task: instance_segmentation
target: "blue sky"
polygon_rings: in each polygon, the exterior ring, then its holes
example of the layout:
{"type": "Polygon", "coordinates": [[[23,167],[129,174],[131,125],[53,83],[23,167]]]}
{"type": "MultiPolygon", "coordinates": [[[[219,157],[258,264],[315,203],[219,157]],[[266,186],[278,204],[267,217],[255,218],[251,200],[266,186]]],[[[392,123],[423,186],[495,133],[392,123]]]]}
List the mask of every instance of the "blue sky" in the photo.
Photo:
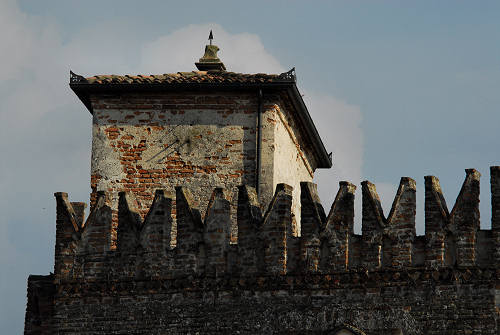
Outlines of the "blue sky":
{"type": "Polygon", "coordinates": [[[338,179],[346,179],[358,185],[358,200],[360,196],[360,181],[367,179],[376,184],[387,214],[401,176],[410,176],[418,182],[417,230],[423,234],[423,177],[430,174],[439,177],[450,210],[465,176],[464,169],[474,167],[482,173],[481,227],[489,227],[489,165],[500,165],[499,134],[500,112],[500,3],[496,1],[228,1],[80,1],[66,0],[26,1],[0,0],[0,113],[2,121],[0,125],[0,184],[2,191],[0,199],[0,323],[4,332],[15,334],[23,330],[27,274],[46,274],[52,270],[55,227],[55,202],[52,194],[57,191],[67,191],[73,201],[88,201],[89,188],[91,116],[67,86],[69,69],[84,75],[190,71],[202,53],[209,29],[214,29],[215,42],[221,49],[220,56],[230,70],[248,72],[280,72],[296,66],[299,86],[328,149],[334,153],[333,170],[318,172],[320,194],[327,210],[337,190],[338,179]]]}

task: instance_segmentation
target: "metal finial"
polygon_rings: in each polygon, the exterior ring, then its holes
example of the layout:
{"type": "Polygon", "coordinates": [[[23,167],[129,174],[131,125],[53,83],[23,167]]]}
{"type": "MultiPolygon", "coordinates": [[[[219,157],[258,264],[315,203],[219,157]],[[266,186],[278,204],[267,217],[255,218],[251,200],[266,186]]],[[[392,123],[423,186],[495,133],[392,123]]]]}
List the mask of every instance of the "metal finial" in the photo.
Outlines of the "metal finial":
{"type": "Polygon", "coordinates": [[[208,40],[209,38],[210,44],[211,45],[212,45],[213,35],[212,30],[210,30],[209,36],[208,40]]]}

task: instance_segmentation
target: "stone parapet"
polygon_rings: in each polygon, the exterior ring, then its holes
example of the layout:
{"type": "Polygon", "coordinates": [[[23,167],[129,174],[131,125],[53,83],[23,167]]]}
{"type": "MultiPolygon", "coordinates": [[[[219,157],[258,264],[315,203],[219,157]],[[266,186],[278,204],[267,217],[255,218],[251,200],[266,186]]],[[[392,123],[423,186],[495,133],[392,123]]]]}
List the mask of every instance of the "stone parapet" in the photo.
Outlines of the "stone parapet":
{"type": "MultiPolygon", "coordinates": [[[[111,249],[112,221],[110,208],[106,205],[106,194],[100,191],[97,204],[84,225],[64,193],[56,193],[57,207],[56,257],[55,275],[58,280],[77,278],[86,279],[87,275],[99,277],[125,271],[133,277],[140,272],[148,276],[173,277],[193,274],[223,276],[230,270],[234,273],[262,274],[319,273],[362,268],[369,270],[384,268],[401,269],[415,267],[435,268],[460,266],[497,266],[497,257],[486,257],[498,250],[497,227],[494,223],[492,231],[479,230],[479,173],[470,168],[452,211],[448,211],[437,177],[425,176],[426,196],[425,208],[426,228],[425,236],[415,236],[415,181],[407,177],[402,178],[389,215],[385,218],[374,183],[362,182],[363,203],[362,234],[357,236],[353,231],[355,186],[343,181],[329,213],[326,217],[314,184],[307,181],[301,184],[302,229],[297,233],[291,220],[292,187],[280,183],[269,206],[263,216],[253,186],[240,186],[238,193],[237,226],[239,231],[237,243],[231,243],[229,237],[232,220],[230,192],[217,187],[210,198],[204,221],[189,189],[177,186],[175,199],[158,190],[144,222],[139,214],[132,195],[122,192],[119,197],[117,249],[111,249]],[[173,202],[176,202],[177,236],[172,235],[173,202]],[[129,270],[118,270],[126,264],[129,270]],[[155,267],[150,258],[154,253],[155,267]]],[[[498,196],[494,187],[493,200],[498,196]]],[[[497,182],[493,174],[492,185],[497,182]]]]}
{"type": "MultiPolygon", "coordinates": [[[[413,179],[403,176],[388,216],[384,215],[375,185],[367,181],[362,182],[363,207],[361,236],[354,233],[354,199],[356,187],[348,182],[340,182],[339,189],[328,215],[324,212],[314,183],[300,183],[301,231],[294,226],[292,212],[293,188],[279,183],[269,205],[263,214],[255,189],[247,184],[238,188],[237,213],[233,216],[230,195],[235,191],[216,188],[211,194],[204,219],[188,188],[176,187],[175,198],[158,189],[146,216],[140,214],[132,194],[123,192],[119,194],[116,233],[107,194],[98,191],[95,205],[85,221],[83,212],[84,204],[70,202],[66,193],[55,193],[57,209],[55,263],[54,274],[49,277],[30,277],[26,334],[35,334],[37,314],[52,313],[48,305],[54,306],[53,320],[44,325],[70,334],[68,316],[80,313],[96,317],[87,309],[101,301],[110,314],[123,303],[129,308],[153,301],[163,304],[169,301],[171,305],[162,309],[167,315],[177,308],[188,314],[194,303],[220,321],[222,310],[211,310],[207,303],[228,304],[236,309],[261,303],[278,320],[277,302],[286,305],[291,316],[300,304],[312,304],[324,312],[336,314],[333,324],[316,320],[322,332],[347,321],[372,334],[385,334],[377,320],[366,321],[367,309],[359,304],[364,299],[373,311],[383,307],[404,318],[404,322],[393,320],[396,329],[405,329],[404,334],[422,334],[415,325],[422,325],[425,334],[447,334],[448,327],[482,329],[482,334],[493,334],[472,319],[483,320],[484,324],[496,328],[496,309],[500,274],[498,267],[499,233],[498,212],[500,193],[498,167],[492,167],[491,179],[493,216],[491,230],[481,230],[479,223],[479,173],[472,169],[466,170],[466,177],[453,209],[449,213],[437,177],[425,176],[425,236],[415,236],[416,185],[413,179]],[[235,243],[230,240],[230,226],[238,226],[238,239],[235,243]],[[117,248],[111,248],[112,234],[117,235],[117,248]],[[172,234],[174,209],[177,235],[172,234]],[[424,307],[433,301],[437,306],[424,307]],[[434,319],[426,318],[431,312],[434,319]]],[[[173,321],[167,317],[158,317],[170,328],[173,321]]],[[[266,324],[274,332],[281,328],[273,324],[266,324]]],[[[301,330],[316,329],[305,324],[301,330]]],[[[104,322],[99,329],[111,329],[104,322]]],[[[242,319],[255,320],[255,316],[242,319]]]]}

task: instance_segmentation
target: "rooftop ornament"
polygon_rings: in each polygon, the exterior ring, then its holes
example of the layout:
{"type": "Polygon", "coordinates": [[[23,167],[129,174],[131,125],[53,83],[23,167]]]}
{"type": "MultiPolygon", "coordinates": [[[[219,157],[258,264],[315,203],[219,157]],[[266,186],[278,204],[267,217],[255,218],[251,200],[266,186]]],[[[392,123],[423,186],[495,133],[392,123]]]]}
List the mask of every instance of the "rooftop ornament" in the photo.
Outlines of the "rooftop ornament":
{"type": "Polygon", "coordinates": [[[227,71],[224,65],[218,57],[217,53],[220,49],[216,45],[212,45],[213,34],[211,29],[208,40],[209,38],[210,44],[205,46],[205,52],[202,58],[199,59],[199,62],[195,63],[196,67],[201,71],[227,71]]]}

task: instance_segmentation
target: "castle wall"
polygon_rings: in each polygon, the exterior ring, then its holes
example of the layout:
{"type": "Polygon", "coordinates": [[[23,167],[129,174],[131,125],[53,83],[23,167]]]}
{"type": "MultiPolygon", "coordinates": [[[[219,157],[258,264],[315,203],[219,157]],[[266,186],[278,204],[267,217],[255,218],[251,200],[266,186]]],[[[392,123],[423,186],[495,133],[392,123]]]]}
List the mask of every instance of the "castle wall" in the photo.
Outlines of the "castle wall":
{"type": "MultiPolygon", "coordinates": [[[[96,203],[89,217],[84,224],[81,203],[70,203],[66,193],[57,193],[57,227],[55,261],[52,289],[44,289],[40,295],[33,289],[41,279],[30,277],[28,295],[30,299],[27,320],[38,320],[48,300],[54,302],[50,331],[56,334],[117,334],[128,328],[135,334],[229,333],[322,334],[347,322],[369,334],[386,335],[399,328],[405,334],[498,334],[498,317],[500,272],[494,251],[498,249],[495,232],[498,217],[494,217],[491,231],[479,230],[479,172],[468,168],[464,183],[451,212],[447,210],[437,177],[426,177],[426,236],[414,236],[415,181],[403,176],[391,210],[387,217],[383,214],[374,184],[362,182],[363,212],[363,235],[354,235],[353,228],[355,186],[343,181],[327,216],[324,211],[313,183],[300,183],[302,235],[298,238],[293,231],[292,218],[293,188],[279,183],[267,211],[262,211],[253,186],[238,187],[237,221],[238,239],[236,244],[229,244],[230,203],[224,189],[216,189],[211,193],[204,220],[200,209],[188,188],[176,187],[174,197],[158,189],[144,220],[127,192],[119,193],[117,248],[111,249],[112,210],[105,192],[98,193],[96,203]],[[175,199],[178,235],[171,235],[173,205],[175,199]],[[168,247],[175,237],[175,248],[168,247]],[[54,292],[48,298],[43,292],[54,292]]],[[[499,168],[491,167],[492,207],[497,209],[499,168]]]]}
{"type": "Polygon", "coordinates": [[[52,323],[54,312],[54,288],[54,277],[52,274],[44,276],[30,275],[28,279],[28,289],[25,319],[25,333],[30,334],[51,334],[53,329],[52,323]]]}
{"type": "Polygon", "coordinates": [[[411,276],[421,275],[427,278],[414,281],[405,273],[392,272],[370,273],[373,279],[365,279],[363,273],[331,274],[329,282],[326,276],[289,276],[278,279],[274,277],[233,278],[235,285],[227,281],[215,285],[208,281],[184,282],[179,281],[125,282],[120,283],[106,282],[84,286],[77,283],[63,285],[61,294],[57,298],[55,321],[59,334],[123,334],[124,329],[131,334],[328,334],[340,324],[345,323],[353,324],[371,335],[393,335],[392,329],[402,329],[404,335],[497,334],[494,300],[491,281],[482,279],[462,279],[462,273],[450,271],[446,276],[437,276],[430,272],[410,272],[411,276]],[[456,275],[460,277],[457,281],[450,278],[456,275]],[[307,283],[314,280],[314,286],[307,283]],[[110,293],[101,294],[105,290],[110,293]]]}

